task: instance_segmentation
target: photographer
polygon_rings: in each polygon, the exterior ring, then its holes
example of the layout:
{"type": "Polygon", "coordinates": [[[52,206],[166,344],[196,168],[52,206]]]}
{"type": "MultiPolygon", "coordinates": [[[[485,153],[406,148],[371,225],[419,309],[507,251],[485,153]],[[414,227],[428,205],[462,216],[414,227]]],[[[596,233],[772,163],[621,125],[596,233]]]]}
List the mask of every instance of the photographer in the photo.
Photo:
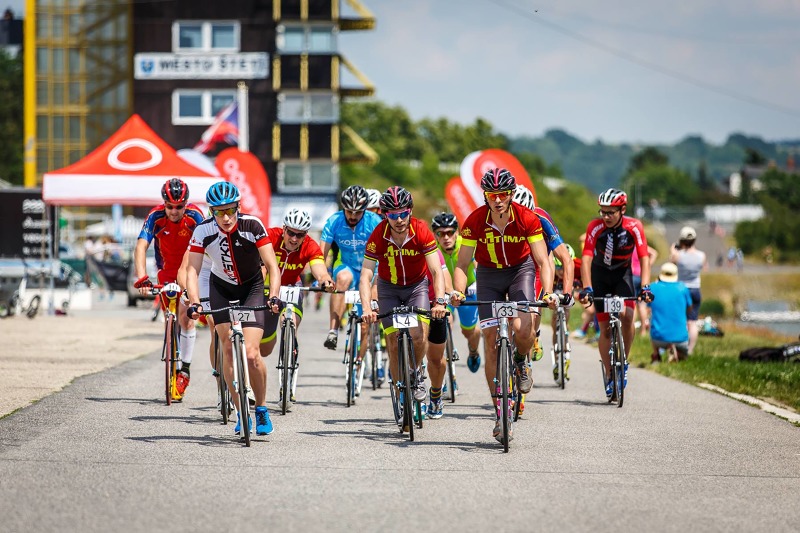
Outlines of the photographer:
{"type": "Polygon", "coordinates": [[[694,228],[686,226],[680,230],[679,241],[671,246],[670,255],[670,261],[676,264],[678,268],[678,280],[686,285],[689,289],[692,301],[692,306],[688,318],[689,341],[688,348],[689,354],[692,354],[698,338],[698,329],[697,322],[701,300],[700,279],[700,273],[708,269],[706,254],[695,247],[697,234],[694,228]]]}

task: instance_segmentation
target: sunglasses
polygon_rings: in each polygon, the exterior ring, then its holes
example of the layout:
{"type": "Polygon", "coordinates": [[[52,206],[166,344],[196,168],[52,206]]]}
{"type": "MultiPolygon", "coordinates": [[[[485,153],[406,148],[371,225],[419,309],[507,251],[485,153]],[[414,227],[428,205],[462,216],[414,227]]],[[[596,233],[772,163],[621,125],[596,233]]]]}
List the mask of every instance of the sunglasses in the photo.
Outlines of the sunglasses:
{"type": "Polygon", "coordinates": [[[450,237],[454,236],[456,232],[453,230],[449,230],[451,231],[439,231],[435,234],[439,237],[450,237]]]}
{"type": "Polygon", "coordinates": [[[511,196],[512,192],[510,191],[490,192],[484,192],[485,196],[488,200],[493,201],[497,200],[504,201],[511,196]]]}
{"type": "Polygon", "coordinates": [[[392,212],[386,213],[386,215],[389,219],[393,220],[404,219],[408,217],[411,212],[410,208],[405,210],[397,212],[392,212]]]}
{"type": "Polygon", "coordinates": [[[603,217],[609,217],[613,216],[619,212],[621,210],[616,210],[606,211],[601,209],[597,212],[603,217]]]}
{"type": "Polygon", "coordinates": [[[214,216],[221,217],[227,215],[232,216],[236,214],[238,210],[238,206],[235,206],[223,209],[218,209],[212,208],[211,210],[214,216]]]}
{"type": "Polygon", "coordinates": [[[301,232],[296,232],[291,230],[287,228],[285,228],[285,232],[288,236],[293,238],[302,239],[307,235],[307,231],[301,232]]]}
{"type": "Polygon", "coordinates": [[[170,204],[165,204],[165,208],[167,209],[174,210],[181,210],[185,208],[187,204],[183,203],[181,204],[176,204],[178,205],[170,204]]]}

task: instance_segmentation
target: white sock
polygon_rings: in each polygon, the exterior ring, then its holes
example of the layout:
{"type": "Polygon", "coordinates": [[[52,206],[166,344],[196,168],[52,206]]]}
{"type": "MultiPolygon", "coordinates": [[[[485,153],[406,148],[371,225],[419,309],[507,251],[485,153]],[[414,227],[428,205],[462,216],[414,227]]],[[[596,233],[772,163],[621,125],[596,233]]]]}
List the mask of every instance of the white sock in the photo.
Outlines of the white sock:
{"type": "Polygon", "coordinates": [[[179,344],[180,342],[181,356],[181,361],[190,364],[192,360],[194,347],[197,333],[196,328],[193,328],[188,330],[181,330],[179,344]]]}

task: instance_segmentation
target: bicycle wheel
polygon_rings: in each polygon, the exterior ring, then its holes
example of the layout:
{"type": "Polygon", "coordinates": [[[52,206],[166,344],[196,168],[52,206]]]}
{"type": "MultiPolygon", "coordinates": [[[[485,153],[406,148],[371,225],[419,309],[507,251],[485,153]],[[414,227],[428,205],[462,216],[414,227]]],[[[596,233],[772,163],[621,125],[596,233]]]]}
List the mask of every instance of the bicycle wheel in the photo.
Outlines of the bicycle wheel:
{"type": "Polygon", "coordinates": [[[174,324],[175,317],[171,315],[167,317],[165,329],[164,346],[162,354],[162,359],[165,364],[165,392],[166,404],[169,406],[172,402],[172,362],[174,358],[174,353],[176,349],[175,343],[174,324]]]}
{"type": "Polygon", "coordinates": [[[239,412],[241,432],[244,436],[245,446],[250,447],[250,429],[249,425],[250,417],[250,408],[247,393],[248,382],[245,365],[247,364],[242,343],[242,338],[237,334],[232,341],[233,347],[233,356],[236,362],[236,371],[235,375],[237,382],[237,392],[239,400],[239,412]]]}
{"type": "Polygon", "coordinates": [[[378,380],[378,368],[381,363],[380,359],[381,355],[379,326],[376,322],[370,325],[368,339],[369,337],[369,346],[371,373],[372,387],[373,391],[377,389],[379,385],[378,380]]]}
{"type": "Polygon", "coordinates": [[[218,395],[220,400],[219,409],[222,416],[223,424],[227,425],[231,412],[230,407],[231,403],[230,394],[224,377],[222,344],[217,335],[214,335],[215,365],[215,370],[218,387],[218,395]]]}
{"type": "Polygon", "coordinates": [[[357,333],[356,328],[357,324],[354,317],[349,318],[349,332],[348,336],[349,340],[347,347],[347,374],[346,378],[347,398],[347,407],[349,407],[355,402],[356,368],[356,362],[358,351],[357,333]]]}
{"type": "Polygon", "coordinates": [[[280,397],[281,414],[284,416],[290,407],[291,395],[291,379],[292,355],[294,344],[294,328],[290,318],[286,317],[283,322],[281,334],[281,344],[279,358],[279,364],[281,372],[280,397]]]}
{"type": "Polygon", "coordinates": [[[450,396],[450,402],[455,404],[456,398],[456,394],[457,384],[455,374],[455,350],[453,344],[452,331],[448,319],[446,327],[447,336],[446,337],[446,352],[447,374],[448,384],[450,396]]]}
{"type": "Polygon", "coordinates": [[[617,345],[616,349],[617,357],[617,362],[616,366],[617,370],[617,380],[616,384],[617,392],[617,407],[620,408],[623,406],[625,385],[624,380],[626,356],[625,355],[624,339],[622,337],[621,332],[618,328],[617,333],[617,345]]]}
{"type": "Polygon", "coordinates": [[[37,295],[33,296],[27,308],[26,315],[29,319],[33,319],[37,315],[40,305],[41,296],[37,294],[37,295]]]}
{"type": "Polygon", "coordinates": [[[403,418],[401,414],[401,407],[399,402],[398,391],[397,387],[392,377],[390,372],[388,380],[390,387],[390,394],[395,422],[400,429],[401,433],[403,432],[403,418]]]}
{"type": "Polygon", "coordinates": [[[557,323],[556,338],[556,349],[558,352],[558,358],[557,362],[559,373],[558,386],[564,390],[566,381],[565,376],[566,339],[565,332],[565,318],[563,313],[559,313],[559,318],[557,323]]]}
{"type": "Polygon", "coordinates": [[[511,428],[510,412],[509,407],[509,382],[510,378],[509,371],[509,360],[511,356],[510,347],[507,339],[501,339],[497,357],[498,357],[496,380],[500,386],[500,394],[498,398],[501,404],[500,408],[501,419],[502,437],[504,452],[508,453],[509,445],[509,436],[511,428]]]}
{"type": "Polygon", "coordinates": [[[410,339],[407,334],[401,333],[398,338],[398,351],[402,384],[403,398],[403,429],[408,428],[410,441],[414,441],[414,429],[413,412],[414,406],[410,360],[410,339]]]}

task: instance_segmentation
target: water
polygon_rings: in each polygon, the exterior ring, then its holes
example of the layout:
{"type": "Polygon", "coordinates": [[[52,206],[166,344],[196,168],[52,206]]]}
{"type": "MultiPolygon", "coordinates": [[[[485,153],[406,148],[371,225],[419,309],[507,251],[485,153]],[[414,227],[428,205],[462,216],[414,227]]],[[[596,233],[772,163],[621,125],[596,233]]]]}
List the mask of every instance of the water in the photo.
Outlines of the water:
{"type": "Polygon", "coordinates": [[[774,332],[796,338],[800,333],[800,322],[795,321],[791,322],[774,321],[766,322],[746,321],[736,320],[737,325],[749,327],[762,327],[770,330],[774,332]]]}

